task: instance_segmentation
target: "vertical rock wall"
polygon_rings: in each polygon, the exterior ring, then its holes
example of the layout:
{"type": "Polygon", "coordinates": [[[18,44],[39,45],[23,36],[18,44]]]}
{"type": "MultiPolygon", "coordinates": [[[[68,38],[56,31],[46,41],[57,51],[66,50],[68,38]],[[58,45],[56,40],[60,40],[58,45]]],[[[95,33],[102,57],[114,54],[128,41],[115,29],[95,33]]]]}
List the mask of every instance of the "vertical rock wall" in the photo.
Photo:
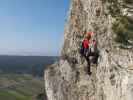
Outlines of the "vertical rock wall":
{"type": "Polygon", "coordinates": [[[115,35],[112,30],[112,25],[113,19],[108,13],[107,7],[107,3],[103,2],[106,0],[72,0],[69,12],[68,20],[65,27],[64,38],[64,44],[62,48],[60,60],[56,63],[48,67],[48,68],[45,72],[44,78],[45,80],[46,93],[47,93],[48,100],[133,100],[133,91],[132,93],[133,85],[133,50],[124,50],[119,48],[116,44],[113,39],[115,35]],[[98,48],[100,52],[99,62],[98,66],[95,65],[91,66],[92,74],[90,77],[86,72],[87,64],[84,58],[79,54],[79,50],[81,42],[83,38],[83,34],[82,33],[85,29],[88,31],[93,31],[98,42],[98,48]]]}

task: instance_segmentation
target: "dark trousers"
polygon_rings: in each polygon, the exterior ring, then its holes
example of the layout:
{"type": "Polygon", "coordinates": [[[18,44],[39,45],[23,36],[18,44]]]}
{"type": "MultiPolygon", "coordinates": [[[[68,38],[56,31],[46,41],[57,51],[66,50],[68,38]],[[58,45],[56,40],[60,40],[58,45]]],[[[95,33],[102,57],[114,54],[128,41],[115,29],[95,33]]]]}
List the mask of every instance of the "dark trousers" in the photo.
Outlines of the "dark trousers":
{"type": "Polygon", "coordinates": [[[89,56],[90,54],[89,51],[90,53],[89,49],[85,48],[84,49],[84,56],[87,62],[88,67],[87,68],[87,72],[90,73],[91,71],[90,65],[90,61],[89,56]]]}
{"type": "Polygon", "coordinates": [[[91,67],[90,63],[91,65],[89,57],[85,56],[85,58],[87,61],[87,66],[88,64],[87,68],[87,72],[90,73],[91,72],[91,68],[90,65],[91,67]]]}
{"type": "Polygon", "coordinates": [[[91,50],[85,49],[84,52],[84,56],[87,61],[88,66],[87,71],[89,73],[91,73],[91,63],[95,64],[99,63],[98,62],[99,53],[97,52],[91,52],[91,50]],[[90,61],[90,57],[91,55],[93,59],[90,61]]]}

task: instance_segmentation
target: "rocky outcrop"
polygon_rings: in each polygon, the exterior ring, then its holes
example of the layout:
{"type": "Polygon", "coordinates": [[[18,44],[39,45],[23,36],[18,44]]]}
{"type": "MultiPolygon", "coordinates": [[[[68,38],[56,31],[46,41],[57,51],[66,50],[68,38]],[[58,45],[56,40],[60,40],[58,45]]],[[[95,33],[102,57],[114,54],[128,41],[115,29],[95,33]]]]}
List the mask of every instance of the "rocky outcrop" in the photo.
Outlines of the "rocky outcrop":
{"type": "Polygon", "coordinates": [[[114,20],[108,13],[107,5],[109,4],[104,1],[106,0],[72,0],[69,12],[68,20],[65,27],[64,38],[64,44],[62,48],[61,55],[59,62],[56,63],[48,67],[45,71],[44,80],[45,78],[45,89],[47,94],[48,100],[133,100],[133,50],[120,49],[114,40],[115,35],[112,30],[112,23],[114,20]],[[85,29],[88,31],[93,31],[98,42],[98,47],[100,54],[99,61],[98,65],[91,65],[92,75],[90,76],[86,73],[87,64],[86,60],[80,55],[79,50],[81,42],[83,38],[83,34],[81,34],[85,29]]]}

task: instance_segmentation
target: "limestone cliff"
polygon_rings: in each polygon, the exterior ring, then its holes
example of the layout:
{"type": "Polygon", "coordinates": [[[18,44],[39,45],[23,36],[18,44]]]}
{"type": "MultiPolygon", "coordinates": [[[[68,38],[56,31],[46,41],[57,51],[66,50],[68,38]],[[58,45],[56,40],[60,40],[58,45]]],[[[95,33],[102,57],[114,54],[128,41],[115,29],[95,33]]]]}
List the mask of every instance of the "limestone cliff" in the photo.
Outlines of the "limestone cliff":
{"type": "Polygon", "coordinates": [[[121,49],[114,40],[115,35],[112,29],[112,23],[115,19],[111,17],[112,16],[108,14],[108,10],[107,7],[108,3],[103,0],[72,0],[70,6],[68,20],[65,27],[64,38],[64,44],[62,48],[60,60],[56,63],[48,67],[46,71],[44,76],[45,82],[45,88],[48,99],[49,100],[133,100],[133,49],[121,49]],[[100,54],[100,56],[98,60],[98,65],[93,65],[91,66],[92,74],[90,77],[86,72],[87,63],[85,59],[80,55],[79,50],[81,42],[83,38],[83,34],[81,34],[85,29],[88,31],[93,31],[98,42],[98,47],[100,54]]]}

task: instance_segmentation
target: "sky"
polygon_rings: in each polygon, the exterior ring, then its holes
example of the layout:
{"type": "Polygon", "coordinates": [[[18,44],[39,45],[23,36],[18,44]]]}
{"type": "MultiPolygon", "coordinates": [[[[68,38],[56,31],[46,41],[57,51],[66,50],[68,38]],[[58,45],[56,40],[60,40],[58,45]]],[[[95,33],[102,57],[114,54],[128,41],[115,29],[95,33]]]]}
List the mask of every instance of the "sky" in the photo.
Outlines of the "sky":
{"type": "Polygon", "coordinates": [[[12,55],[40,55],[55,56],[59,55],[60,50],[63,40],[63,36],[65,21],[67,19],[67,15],[69,6],[69,0],[0,0],[0,54],[5,55],[5,54],[12,55]]]}

